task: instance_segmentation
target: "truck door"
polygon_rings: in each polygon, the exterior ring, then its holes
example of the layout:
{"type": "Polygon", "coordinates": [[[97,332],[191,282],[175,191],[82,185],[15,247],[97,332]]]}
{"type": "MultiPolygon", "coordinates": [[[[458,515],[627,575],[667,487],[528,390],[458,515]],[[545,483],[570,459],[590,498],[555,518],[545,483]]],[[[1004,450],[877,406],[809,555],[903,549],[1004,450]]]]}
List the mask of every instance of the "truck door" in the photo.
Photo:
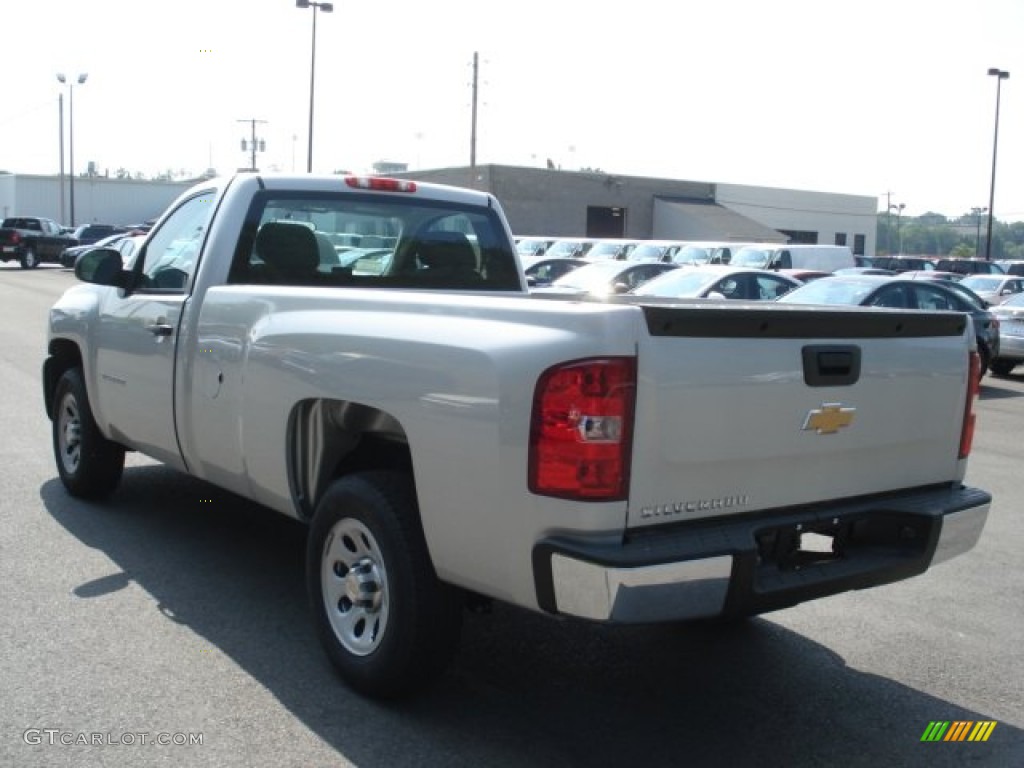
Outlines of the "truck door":
{"type": "Polygon", "coordinates": [[[122,291],[106,300],[100,314],[96,369],[100,412],[110,426],[110,435],[178,469],[185,469],[177,441],[174,408],[175,355],[181,318],[187,301],[195,267],[213,209],[213,193],[200,193],[182,202],[160,225],[146,242],[135,267],[140,276],[138,287],[126,297],[122,291]]]}

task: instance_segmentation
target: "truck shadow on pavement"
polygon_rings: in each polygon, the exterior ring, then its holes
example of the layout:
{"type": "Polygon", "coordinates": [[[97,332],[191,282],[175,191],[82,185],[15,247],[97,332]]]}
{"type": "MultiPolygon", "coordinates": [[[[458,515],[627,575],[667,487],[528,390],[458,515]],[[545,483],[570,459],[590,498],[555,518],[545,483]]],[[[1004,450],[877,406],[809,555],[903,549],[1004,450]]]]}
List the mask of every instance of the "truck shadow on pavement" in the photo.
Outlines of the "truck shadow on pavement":
{"type": "Polygon", "coordinates": [[[929,721],[993,719],[885,678],[853,669],[828,648],[763,617],[732,625],[701,624],[649,627],[593,627],[581,622],[560,622],[499,603],[489,615],[467,614],[461,650],[452,668],[432,690],[401,704],[383,705],[358,697],[334,676],[312,631],[303,579],[305,526],[209,485],[160,466],[128,467],[120,490],[105,504],[87,504],[68,497],[57,479],[45,482],[39,493],[51,517],[84,544],[105,553],[122,571],[75,587],[74,596],[85,601],[135,583],[152,596],[165,617],[189,628],[246,672],[342,758],[360,766],[625,766],[828,766],[1021,764],[1024,753],[1022,731],[1001,721],[987,743],[923,744],[919,741],[929,721]]]}

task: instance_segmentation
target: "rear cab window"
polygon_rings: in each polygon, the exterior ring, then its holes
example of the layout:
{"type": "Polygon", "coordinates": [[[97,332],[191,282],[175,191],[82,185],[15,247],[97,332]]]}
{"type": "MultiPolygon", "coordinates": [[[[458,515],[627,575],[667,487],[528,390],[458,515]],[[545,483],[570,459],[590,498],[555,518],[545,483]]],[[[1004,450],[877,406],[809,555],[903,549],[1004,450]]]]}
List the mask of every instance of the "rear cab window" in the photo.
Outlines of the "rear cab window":
{"type": "Polygon", "coordinates": [[[327,287],[381,287],[436,290],[522,291],[518,265],[499,216],[492,209],[397,194],[263,191],[257,194],[248,212],[227,282],[234,284],[291,285],[327,287]]]}

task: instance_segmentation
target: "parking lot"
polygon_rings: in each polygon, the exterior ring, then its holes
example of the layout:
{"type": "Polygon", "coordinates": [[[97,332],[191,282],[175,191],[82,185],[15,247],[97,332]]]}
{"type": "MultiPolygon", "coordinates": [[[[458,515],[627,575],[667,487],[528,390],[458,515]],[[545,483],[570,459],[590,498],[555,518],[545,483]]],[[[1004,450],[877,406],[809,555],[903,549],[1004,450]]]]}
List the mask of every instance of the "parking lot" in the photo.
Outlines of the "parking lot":
{"type": "Polygon", "coordinates": [[[916,579],[864,592],[849,593],[739,623],[610,628],[556,621],[498,604],[491,614],[468,616],[457,662],[436,688],[414,701],[388,707],[359,698],[336,680],[312,631],[303,582],[304,528],[291,521],[137,456],[130,456],[122,488],[102,506],[74,500],[64,492],[54,469],[40,383],[47,308],[75,278],[52,264],[28,271],[0,266],[0,373],[4,466],[0,479],[0,640],[0,765],[377,766],[879,766],[1024,765],[1024,566],[1024,507],[1015,484],[1024,467],[1024,367],[1007,379],[984,379],[968,483],[992,492],[995,500],[983,538],[973,551],[916,579]],[[922,743],[921,736],[932,721],[996,721],[987,742],[922,743]]]}

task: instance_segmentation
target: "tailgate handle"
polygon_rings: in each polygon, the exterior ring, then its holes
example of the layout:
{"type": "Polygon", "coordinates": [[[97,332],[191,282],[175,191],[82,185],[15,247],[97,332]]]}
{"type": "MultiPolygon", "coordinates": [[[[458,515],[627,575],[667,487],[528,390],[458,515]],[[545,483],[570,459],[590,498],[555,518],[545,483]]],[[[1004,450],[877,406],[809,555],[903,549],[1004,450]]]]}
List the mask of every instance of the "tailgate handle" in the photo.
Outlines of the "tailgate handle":
{"type": "Polygon", "coordinates": [[[812,387],[839,386],[850,386],[857,382],[860,374],[861,350],[857,345],[809,345],[802,348],[803,371],[805,383],[812,387]]]}

